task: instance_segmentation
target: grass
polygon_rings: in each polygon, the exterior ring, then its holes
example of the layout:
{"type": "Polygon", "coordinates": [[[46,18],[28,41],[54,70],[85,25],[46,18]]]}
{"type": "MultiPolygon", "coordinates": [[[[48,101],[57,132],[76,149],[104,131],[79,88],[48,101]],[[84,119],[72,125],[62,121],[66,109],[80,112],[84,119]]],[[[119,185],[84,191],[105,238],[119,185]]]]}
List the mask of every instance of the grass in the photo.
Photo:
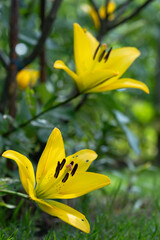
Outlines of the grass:
{"type": "Polygon", "coordinates": [[[15,240],[19,239],[48,240],[100,240],[98,239],[110,240],[160,240],[160,183],[159,178],[160,170],[151,171],[147,171],[136,173],[135,172],[129,173],[125,171],[121,172],[109,172],[108,174],[112,181],[112,185],[102,189],[73,200],[66,201],[66,203],[85,214],[91,225],[91,230],[90,234],[86,234],[61,221],[46,214],[34,206],[32,202],[28,200],[20,200],[20,198],[14,197],[11,201],[12,204],[18,201],[17,207],[14,209],[1,208],[0,215],[0,240],[15,240]]]}

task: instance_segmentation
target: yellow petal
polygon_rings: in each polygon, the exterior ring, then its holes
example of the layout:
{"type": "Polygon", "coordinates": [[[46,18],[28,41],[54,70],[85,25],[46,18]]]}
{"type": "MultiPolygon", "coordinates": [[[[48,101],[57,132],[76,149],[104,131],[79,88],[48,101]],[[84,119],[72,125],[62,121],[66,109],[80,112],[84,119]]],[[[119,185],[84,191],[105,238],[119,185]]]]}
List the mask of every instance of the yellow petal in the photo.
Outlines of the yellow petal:
{"type": "Polygon", "coordinates": [[[118,73],[112,70],[96,70],[92,72],[89,72],[80,77],[78,83],[80,82],[82,86],[78,85],[80,92],[90,92],[91,89],[96,87],[102,84],[108,80],[109,79],[117,75],[118,73]]]}
{"type": "Polygon", "coordinates": [[[28,183],[27,181],[29,181],[30,185],[31,191],[33,191],[35,184],[35,179],[34,170],[32,164],[29,159],[25,156],[15,151],[9,150],[7,151],[5,151],[2,155],[3,157],[8,158],[14,160],[17,164],[19,168],[19,173],[21,181],[22,184],[26,192],[29,194],[28,183]]]}
{"type": "Polygon", "coordinates": [[[86,36],[85,31],[81,28],[79,24],[75,23],[74,24],[74,54],[76,69],[77,75],[79,75],[87,71],[90,67],[92,63],[92,55],[91,46],[86,36]]]}
{"type": "Polygon", "coordinates": [[[90,231],[90,226],[87,220],[84,215],[72,208],[62,203],[51,200],[44,200],[46,201],[37,202],[37,203],[42,210],[47,213],[53,216],[55,216],[59,218],[65,222],[77,228],[86,233],[89,233],[90,231]]]}
{"type": "Polygon", "coordinates": [[[100,27],[100,23],[101,24],[98,16],[97,13],[93,7],[90,7],[90,11],[89,14],[91,17],[93,21],[96,28],[97,29],[101,28],[100,27]]]}
{"type": "Polygon", "coordinates": [[[92,60],[94,55],[94,54],[99,44],[98,40],[89,32],[87,30],[85,33],[90,45],[92,53],[92,60]]]}
{"type": "Polygon", "coordinates": [[[140,53],[137,48],[131,47],[125,47],[123,48],[115,49],[111,51],[110,55],[106,63],[101,64],[101,68],[114,69],[118,72],[119,72],[118,76],[113,79],[113,82],[116,78],[120,78],[122,75],[129,67],[135,60],[140,54],[140,53]]]}
{"type": "Polygon", "coordinates": [[[69,199],[78,197],[83,195],[87,193],[95,190],[101,188],[110,184],[110,180],[107,176],[100,174],[88,172],[83,173],[79,174],[78,174],[72,177],[71,175],[66,182],[61,188],[60,192],[55,195],[54,197],[58,199],[69,199]]]}
{"type": "Polygon", "coordinates": [[[55,128],[54,129],[49,137],[45,148],[42,154],[38,163],[36,175],[37,186],[36,187],[36,191],[44,191],[44,190],[47,185],[51,180],[53,181],[55,180],[54,176],[56,169],[58,161],[62,162],[61,161],[65,158],[65,152],[64,145],[61,133],[59,129],[55,128]]]}
{"type": "Polygon", "coordinates": [[[77,80],[78,76],[65,65],[63,61],[59,60],[58,60],[54,63],[53,67],[57,69],[62,69],[68,73],[68,76],[69,74],[76,83],[77,83],[77,80]]]}
{"type": "Polygon", "coordinates": [[[149,90],[147,86],[142,82],[132,79],[128,78],[121,78],[123,79],[119,79],[114,82],[109,82],[110,80],[102,85],[94,89],[91,89],[90,92],[101,92],[108,91],[116,89],[127,88],[135,88],[140,89],[147,93],[148,94],[149,94],[149,90]]]}
{"type": "MultiPolygon", "coordinates": [[[[72,177],[72,172],[71,170],[69,173],[69,178],[67,181],[70,179],[72,179],[73,180],[75,176],[83,173],[87,170],[92,162],[93,161],[97,158],[97,154],[93,151],[88,149],[84,149],[84,150],[79,151],[72,155],[66,158],[66,162],[64,167],[63,168],[60,172],[56,181],[50,181],[44,189],[43,194],[43,195],[40,196],[44,198],[42,199],[53,199],[61,189],[61,188],[65,186],[65,183],[61,182],[64,177],[66,173],[66,166],[68,166],[71,162],[72,164],[72,170],[73,170],[76,165],[77,165],[78,168],[77,168],[75,173],[72,177]]],[[[40,193],[42,194],[42,192],[40,193]]]]}

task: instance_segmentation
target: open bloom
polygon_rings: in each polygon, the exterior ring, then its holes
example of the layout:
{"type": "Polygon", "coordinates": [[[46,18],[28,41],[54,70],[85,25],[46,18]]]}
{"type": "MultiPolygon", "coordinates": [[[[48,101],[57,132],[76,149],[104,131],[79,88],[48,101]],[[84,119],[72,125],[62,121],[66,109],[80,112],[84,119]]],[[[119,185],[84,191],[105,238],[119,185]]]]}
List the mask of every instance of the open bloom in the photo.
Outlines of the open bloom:
{"type": "MultiPolygon", "coordinates": [[[[108,5],[107,6],[103,5],[99,8],[98,13],[99,11],[99,15],[101,19],[105,19],[108,14],[108,20],[112,20],[114,19],[114,15],[113,12],[115,11],[116,5],[113,1],[109,1],[108,5]]],[[[98,29],[100,28],[100,24],[101,24],[98,16],[96,11],[93,7],[93,6],[86,4],[84,4],[83,3],[82,8],[85,12],[89,14],[93,21],[96,28],[98,29]]]]}
{"type": "Polygon", "coordinates": [[[101,92],[106,91],[123,88],[139,88],[149,94],[149,88],[143,83],[139,81],[129,78],[120,78],[123,74],[129,67],[132,63],[140,54],[140,53],[136,48],[132,47],[125,47],[112,50],[111,48],[107,51],[107,44],[100,44],[90,33],[83,29],[76,23],[74,25],[74,54],[76,69],[76,73],[70,70],[61,60],[57,60],[54,64],[54,68],[62,69],[68,73],[76,83],[78,90],[82,93],[97,92],[101,92]]]}
{"type": "Polygon", "coordinates": [[[34,170],[32,164],[29,159],[25,156],[15,151],[9,150],[4,152],[2,156],[14,160],[17,164],[19,168],[19,173],[22,184],[25,190],[32,200],[36,202],[41,209],[49,214],[57,217],[79,229],[87,233],[91,230],[88,222],[84,215],[70,207],[60,202],[55,201],[51,199],[69,199],[78,197],[83,195],[89,192],[107,185],[110,184],[110,180],[107,176],[100,174],[90,172],[86,172],[92,162],[92,161],[96,159],[97,155],[94,151],[88,149],[82,150],[70,156],[65,157],[65,151],[62,137],[59,129],[55,128],[52,132],[48,140],[45,148],[39,160],[35,178],[34,170]]]}
{"type": "Polygon", "coordinates": [[[36,83],[38,79],[40,74],[39,71],[32,69],[26,69],[28,68],[24,69],[17,73],[17,78],[16,76],[17,83],[21,90],[25,90],[27,87],[31,87],[35,86],[36,83]]]}

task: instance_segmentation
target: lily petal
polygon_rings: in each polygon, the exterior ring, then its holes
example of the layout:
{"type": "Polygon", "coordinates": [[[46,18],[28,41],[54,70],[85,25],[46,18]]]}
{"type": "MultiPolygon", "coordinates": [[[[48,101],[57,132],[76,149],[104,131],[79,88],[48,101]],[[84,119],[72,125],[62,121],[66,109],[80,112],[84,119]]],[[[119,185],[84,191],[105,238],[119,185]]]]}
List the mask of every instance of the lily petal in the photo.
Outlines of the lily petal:
{"type": "Polygon", "coordinates": [[[133,47],[125,47],[121,48],[112,50],[108,59],[106,63],[102,61],[101,68],[114,69],[119,72],[118,76],[115,78],[120,78],[122,75],[129,67],[135,60],[140,54],[139,50],[133,47]]]}
{"type": "Polygon", "coordinates": [[[94,151],[87,149],[83,149],[85,150],[81,150],[72,155],[71,155],[66,158],[67,164],[68,164],[73,161],[74,163],[73,168],[75,164],[78,164],[78,167],[76,171],[76,174],[83,173],[88,169],[90,165],[97,157],[96,151],[95,153],[94,151]]]}
{"type": "Polygon", "coordinates": [[[107,81],[107,80],[116,76],[117,74],[118,76],[118,72],[116,72],[112,70],[95,70],[97,71],[89,72],[80,77],[78,83],[79,83],[80,81],[81,85],[79,85],[79,91],[84,93],[90,92],[90,89],[95,88],[100,85],[107,81]]]}
{"type": "Polygon", "coordinates": [[[79,75],[87,71],[90,69],[92,62],[92,52],[90,42],[89,42],[87,37],[86,36],[85,31],[81,28],[79,24],[75,23],[74,24],[74,54],[76,69],[77,75],[79,75]]]}
{"type": "Polygon", "coordinates": [[[42,190],[43,189],[44,190],[47,185],[51,180],[54,181],[54,176],[58,161],[62,162],[61,161],[65,158],[65,152],[64,145],[61,133],[58,128],[54,128],[54,129],[49,137],[45,148],[42,154],[38,163],[36,175],[37,186],[36,189],[37,192],[42,190]]]}
{"type": "Polygon", "coordinates": [[[109,185],[111,181],[110,181],[109,177],[108,177],[104,175],[90,172],[87,172],[79,175],[77,175],[72,179],[71,177],[64,185],[64,187],[62,187],[60,192],[54,197],[57,198],[63,198],[67,199],[74,198],[81,196],[87,193],[103,187],[109,185]]]}
{"type": "Polygon", "coordinates": [[[118,79],[113,82],[109,80],[109,81],[97,87],[90,90],[90,92],[96,92],[94,91],[99,92],[108,91],[117,89],[126,88],[135,88],[140,89],[147,93],[148,94],[149,94],[149,90],[147,86],[144,83],[137,80],[132,79],[128,78],[121,78],[123,79],[118,79]]]}
{"type": "Polygon", "coordinates": [[[62,69],[67,72],[68,75],[72,77],[72,78],[75,82],[76,84],[77,82],[77,78],[78,78],[77,74],[76,74],[72,71],[65,65],[63,61],[59,60],[58,60],[54,63],[53,67],[57,69],[62,69]]]}
{"type": "Polygon", "coordinates": [[[92,58],[93,57],[96,50],[99,44],[98,40],[89,32],[87,30],[85,33],[91,47],[92,54],[92,58]]]}
{"type": "Polygon", "coordinates": [[[78,173],[73,176],[71,174],[68,179],[64,184],[61,181],[61,185],[59,189],[59,193],[57,190],[53,195],[51,193],[50,197],[48,194],[48,198],[63,199],[69,199],[78,197],[83,195],[94,190],[101,188],[110,184],[110,180],[107,176],[100,174],[88,172],[84,172],[86,173],[78,173]]]}
{"type": "Polygon", "coordinates": [[[14,160],[17,164],[19,169],[19,173],[21,181],[22,184],[26,192],[29,194],[28,182],[27,182],[28,180],[30,184],[30,188],[32,192],[34,191],[35,181],[35,176],[33,166],[29,159],[25,156],[17,152],[12,150],[7,150],[9,151],[5,151],[2,155],[3,157],[8,158],[14,160]]]}
{"type": "Polygon", "coordinates": [[[89,233],[90,231],[90,226],[87,220],[84,215],[72,208],[62,203],[51,200],[47,200],[43,201],[41,199],[41,203],[39,202],[37,202],[37,203],[42,210],[47,213],[53,216],[55,216],[66,222],[71,225],[77,228],[86,233],[89,233]]]}

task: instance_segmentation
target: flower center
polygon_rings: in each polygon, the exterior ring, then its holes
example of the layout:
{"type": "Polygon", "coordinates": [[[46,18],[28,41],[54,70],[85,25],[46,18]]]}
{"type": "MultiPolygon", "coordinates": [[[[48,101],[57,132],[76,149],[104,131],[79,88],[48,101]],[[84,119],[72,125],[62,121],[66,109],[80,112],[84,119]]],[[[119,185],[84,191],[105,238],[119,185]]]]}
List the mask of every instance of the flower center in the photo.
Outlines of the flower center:
{"type": "Polygon", "coordinates": [[[75,172],[77,171],[78,165],[76,162],[75,166],[73,161],[70,162],[70,164],[66,165],[66,169],[63,174],[58,178],[60,171],[62,170],[66,162],[66,159],[63,159],[61,163],[58,161],[54,176],[54,177],[59,179],[56,180],[56,183],[62,180],[63,183],[65,183],[69,177],[69,175],[74,176],[75,172]],[[71,174],[68,173],[71,172],[71,174]],[[74,168],[73,166],[74,164],[74,168]]]}
{"type": "Polygon", "coordinates": [[[106,53],[107,46],[106,44],[102,44],[102,47],[101,44],[99,44],[95,51],[93,56],[93,60],[97,62],[101,62],[103,59],[105,63],[108,59],[112,50],[112,46],[106,53]]]}

